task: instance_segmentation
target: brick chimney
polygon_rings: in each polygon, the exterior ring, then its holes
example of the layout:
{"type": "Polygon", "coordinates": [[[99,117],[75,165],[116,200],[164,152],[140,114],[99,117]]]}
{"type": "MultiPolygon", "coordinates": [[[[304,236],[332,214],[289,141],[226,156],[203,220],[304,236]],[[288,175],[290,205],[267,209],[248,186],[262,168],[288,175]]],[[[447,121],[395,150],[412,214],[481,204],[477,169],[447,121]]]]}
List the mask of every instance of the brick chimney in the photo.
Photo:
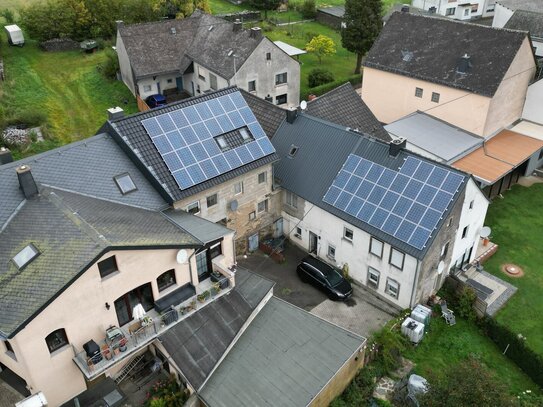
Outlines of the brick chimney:
{"type": "Polygon", "coordinates": [[[25,198],[29,199],[34,197],[34,196],[38,195],[38,189],[34,179],[31,172],[31,168],[26,165],[21,165],[20,167],[16,168],[16,170],[20,186],[25,198]]]}
{"type": "Polygon", "coordinates": [[[0,147],[0,165],[1,165],[7,164],[13,162],[13,158],[11,152],[8,148],[4,147],[0,147]]]}

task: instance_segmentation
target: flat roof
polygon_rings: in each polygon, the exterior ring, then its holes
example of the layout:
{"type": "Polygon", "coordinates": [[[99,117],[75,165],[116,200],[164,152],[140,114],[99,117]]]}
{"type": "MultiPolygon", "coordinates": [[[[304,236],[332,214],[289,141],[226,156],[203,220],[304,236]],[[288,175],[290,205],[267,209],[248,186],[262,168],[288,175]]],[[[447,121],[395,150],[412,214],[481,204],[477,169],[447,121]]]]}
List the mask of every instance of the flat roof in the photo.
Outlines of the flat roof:
{"type": "Polygon", "coordinates": [[[295,56],[305,54],[308,52],[306,51],[298,48],[284,42],[280,41],[274,41],[274,44],[290,56],[295,56]]]}
{"type": "Polygon", "coordinates": [[[539,140],[543,140],[543,125],[538,124],[530,121],[522,120],[510,130],[539,140]]]}
{"type": "Polygon", "coordinates": [[[543,79],[541,79],[534,83],[529,86],[527,91],[526,98],[522,114],[522,118],[536,123],[543,124],[543,79]]]}
{"type": "Polygon", "coordinates": [[[503,130],[486,142],[483,146],[452,164],[453,167],[465,171],[490,184],[494,183],[510,171],[520,165],[534,153],[543,147],[543,141],[514,132],[510,130],[503,130]]]}

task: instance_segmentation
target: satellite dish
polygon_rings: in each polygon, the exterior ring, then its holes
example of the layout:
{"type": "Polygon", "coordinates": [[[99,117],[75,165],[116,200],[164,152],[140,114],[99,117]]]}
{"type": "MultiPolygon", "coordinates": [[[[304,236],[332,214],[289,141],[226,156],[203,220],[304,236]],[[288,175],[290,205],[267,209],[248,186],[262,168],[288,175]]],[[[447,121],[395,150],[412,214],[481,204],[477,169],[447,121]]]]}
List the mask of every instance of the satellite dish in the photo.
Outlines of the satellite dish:
{"type": "Polygon", "coordinates": [[[182,249],[178,251],[176,258],[177,263],[179,264],[183,264],[187,262],[188,256],[187,251],[183,249],[182,249]]]}
{"type": "Polygon", "coordinates": [[[437,268],[438,274],[441,274],[443,271],[445,267],[445,263],[442,261],[440,261],[437,268]]]}
{"type": "Polygon", "coordinates": [[[300,104],[300,108],[303,110],[305,110],[307,107],[307,103],[304,99],[300,104]]]}
{"type": "Polygon", "coordinates": [[[480,236],[483,238],[488,238],[490,236],[491,232],[491,228],[487,226],[485,226],[481,229],[480,236]]]}
{"type": "Polygon", "coordinates": [[[237,200],[234,200],[230,202],[229,206],[231,211],[235,211],[237,210],[239,205],[237,200]]]}

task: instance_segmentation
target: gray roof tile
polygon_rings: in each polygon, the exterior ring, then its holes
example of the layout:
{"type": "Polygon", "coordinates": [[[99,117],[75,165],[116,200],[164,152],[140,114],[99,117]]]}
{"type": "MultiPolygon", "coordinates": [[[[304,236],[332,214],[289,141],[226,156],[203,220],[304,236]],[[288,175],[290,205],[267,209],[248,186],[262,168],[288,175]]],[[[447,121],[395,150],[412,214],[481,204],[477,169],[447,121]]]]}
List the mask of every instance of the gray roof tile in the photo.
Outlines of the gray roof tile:
{"type": "Polygon", "coordinates": [[[541,11],[542,4],[540,0],[497,0],[496,2],[512,10],[524,10],[537,12],[541,11]]]}
{"type": "Polygon", "coordinates": [[[534,12],[522,10],[518,10],[514,12],[513,16],[509,19],[504,28],[519,30],[529,31],[532,38],[543,38],[543,4],[539,4],[539,12],[534,12]]]}
{"type": "Polygon", "coordinates": [[[269,138],[271,139],[280,125],[286,119],[286,111],[282,108],[241,89],[240,90],[241,93],[269,138]]]}

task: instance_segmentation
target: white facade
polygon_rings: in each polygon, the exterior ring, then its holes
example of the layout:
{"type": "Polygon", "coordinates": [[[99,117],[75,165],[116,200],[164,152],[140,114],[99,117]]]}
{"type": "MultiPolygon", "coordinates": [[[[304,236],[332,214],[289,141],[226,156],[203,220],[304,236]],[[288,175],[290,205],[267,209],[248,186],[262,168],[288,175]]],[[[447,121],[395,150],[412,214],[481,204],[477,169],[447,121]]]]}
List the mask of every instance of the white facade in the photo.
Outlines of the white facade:
{"type": "Polygon", "coordinates": [[[514,10],[512,10],[504,6],[499,3],[496,3],[495,8],[494,16],[493,18],[492,27],[503,28],[512,16],[514,12],[514,10]]]}
{"type": "Polygon", "coordinates": [[[474,0],[470,2],[463,1],[439,0],[412,0],[412,6],[429,12],[432,7],[436,14],[459,20],[467,20],[490,16],[493,14],[495,5],[495,0],[474,0]]]}

